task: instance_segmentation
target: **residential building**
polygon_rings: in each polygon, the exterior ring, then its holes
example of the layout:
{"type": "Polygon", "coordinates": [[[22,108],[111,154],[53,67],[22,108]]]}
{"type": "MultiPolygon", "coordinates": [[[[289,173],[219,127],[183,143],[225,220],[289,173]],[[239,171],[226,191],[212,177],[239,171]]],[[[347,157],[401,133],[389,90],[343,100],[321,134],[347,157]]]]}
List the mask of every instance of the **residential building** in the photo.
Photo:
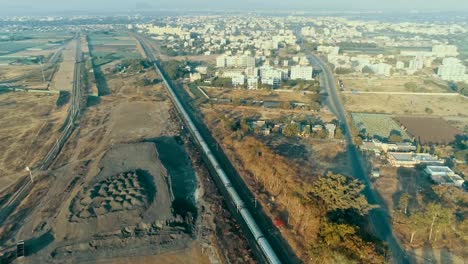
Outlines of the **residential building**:
{"type": "Polygon", "coordinates": [[[446,57],[454,57],[458,56],[459,52],[458,54],[457,46],[453,45],[434,45],[432,48],[432,52],[434,56],[441,58],[446,57]]]}
{"type": "Polygon", "coordinates": [[[290,78],[294,80],[300,79],[305,80],[312,80],[313,67],[311,66],[301,66],[297,65],[291,67],[291,71],[290,78]]]}
{"type": "Polygon", "coordinates": [[[444,58],[442,64],[438,69],[437,74],[442,80],[459,82],[464,81],[468,81],[468,77],[466,73],[466,66],[462,64],[460,60],[456,58],[444,58]]]}
{"type": "Polygon", "coordinates": [[[415,153],[409,152],[411,153],[401,152],[388,152],[387,155],[388,160],[391,165],[397,167],[413,167],[419,164],[431,164],[439,165],[443,164],[443,160],[438,159],[438,157],[427,153],[415,153]]]}

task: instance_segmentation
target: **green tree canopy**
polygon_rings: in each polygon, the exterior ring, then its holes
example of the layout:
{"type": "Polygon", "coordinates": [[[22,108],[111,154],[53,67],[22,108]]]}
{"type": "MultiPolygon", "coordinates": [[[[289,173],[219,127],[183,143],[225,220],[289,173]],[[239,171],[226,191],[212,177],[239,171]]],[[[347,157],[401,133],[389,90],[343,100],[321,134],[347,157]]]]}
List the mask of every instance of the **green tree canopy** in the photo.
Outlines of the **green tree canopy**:
{"type": "Polygon", "coordinates": [[[365,186],[355,179],[351,179],[345,176],[338,174],[329,173],[325,176],[320,177],[313,185],[310,194],[320,199],[325,205],[327,211],[354,209],[358,211],[361,215],[367,214],[369,210],[370,210],[376,207],[369,204],[366,198],[361,193],[365,186]]]}

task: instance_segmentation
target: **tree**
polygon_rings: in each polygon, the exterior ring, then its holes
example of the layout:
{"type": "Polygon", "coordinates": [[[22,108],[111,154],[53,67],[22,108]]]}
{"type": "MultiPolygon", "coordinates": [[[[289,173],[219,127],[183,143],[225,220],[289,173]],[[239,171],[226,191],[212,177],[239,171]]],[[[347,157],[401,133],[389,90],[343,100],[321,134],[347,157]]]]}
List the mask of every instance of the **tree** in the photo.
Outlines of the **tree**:
{"type": "Polygon", "coordinates": [[[361,193],[365,186],[355,179],[351,179],[345,176],[338,174],[329,173],[327,176],[322,176],[312,185],[310,195],[314,196],[324,203],[327,212],[328,211],[354,209],[362,215],[367,214],[369,210],[370,210],[376,207],[369,204],[365,197],[361,193]]]}
{"type": "Polygon", "coordinates": [[[402,142],[403,140],[401,132],[396,130],[392,130],[390,133],[389,138],[388,136],[388,141],[391,142],[402,142]]]}
{"type": "Polygon", "coordinates": [[[300,133],[300,129],[299,124],[295,123],[291,123],[293,124],[289,124],[284,127],[283,132],[282,132],[284,136],[291,137],[296,136],[300,133]]]}
{"type": "Polygon", "coordinates": [[[405,193],[401,195],[399,199],[399,206],[400,210],[403,210],[403,212],[406,216],[407,214],[407,208],[409,203],[410,195],[407,193],[405,193]]]}
{"type": "Polygon", "coordinates": [[[440,204],[436,203],[429,203],[427,207],[426,208],[426,214],[425,212],[426,217],[430,222],[430,230],[428,240],[431,241],[433,234],[434,229],[438,226],[447,226],[451,224],[452,217],[452,213],[450,209],[448,208],[442,207],[440,204]]]}
{"type": "Polygon", "coordinates": [[[328,246],[334,246],[338,245],[342,242],[345,241],[347,236],[356,234],[355,233],[355,229],[351,226],[345,224],[327,223],[328,222],[324,223],[320,231],[320,235],[324,241],[328,246]]]}
{"type": "Polygon", "coordinates": [[[409,218],[409,221],[411,233],[410,238],[410,244],[412,244],[414,240],[414,238],[417,232],[421,231],[422,228],[424,228],[426,222],[426,218],[425,217],[422,213],[418,212],[414,212],[409,218]]]}
{"type": "Polygon", "coordinates": [[[409,90],[414,92],[415,91],[416,91],[418,87],[416,83],[414,82],[408,82],[404,84],[404,87],[409,90]]]}

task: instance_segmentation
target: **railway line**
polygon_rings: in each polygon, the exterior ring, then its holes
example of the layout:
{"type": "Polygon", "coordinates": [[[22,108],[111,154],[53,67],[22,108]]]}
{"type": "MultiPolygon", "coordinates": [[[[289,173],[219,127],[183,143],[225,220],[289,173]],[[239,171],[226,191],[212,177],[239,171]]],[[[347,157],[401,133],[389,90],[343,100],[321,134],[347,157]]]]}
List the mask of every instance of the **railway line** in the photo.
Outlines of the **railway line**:
{"type": "MultiPolygon", "coordinates": [[[[74,72],[74,78],[71,97],[71,102],[63,128],[62,132],[57,140],[40,163],[31,169],[34,171],[40,171],[47,170],[52,164],[55,159],[58,155],[72,133],[75,127],[75,123],[80,113],[81,103],[83,92],[81,88],[81,70],[82,56],[80,42],[78,40],[75,57],[76,61],[74,72]]],[[[22,185],[2,207],[0,210],[0,223],[4,222],[5,220],[16,207],[29,193],[33,186],[33,182],[27,180],[25,184],[22,185]]],[[[79,40],[79,34],[75,37],[79,40]]]]}
{"type": "Polygon", "coordinates": [[[253,238],[258,249],[261,253],[263,258],[267,263],[276,264],[282,262],[273,248],[265,235],[265,227],[263,226],[263,230],[255,220],[246,204],[221,166],[217,158],[211,150],[210,146],[200,132],[176,94],[173,87],[161,70],[151,50],[144,39],[140,36],[136,36],[148,58],[153,64],[156,70],[163,80],[164,85],[176,109],[180,115],[188,129],[199,146],[206,160],[209,164],[223,187],[226,199],[233,203],[241,220],[248,230],[253,238]]]}

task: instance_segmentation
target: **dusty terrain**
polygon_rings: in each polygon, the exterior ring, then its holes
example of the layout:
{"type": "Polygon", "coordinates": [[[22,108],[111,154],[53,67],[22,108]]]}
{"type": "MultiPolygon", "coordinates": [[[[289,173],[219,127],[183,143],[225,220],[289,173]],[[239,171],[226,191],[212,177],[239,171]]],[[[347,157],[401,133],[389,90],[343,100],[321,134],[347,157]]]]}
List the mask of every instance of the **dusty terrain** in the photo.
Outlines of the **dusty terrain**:
{"type": "Polygon", "coordinates": [[[439,117],[450,120],[453,125],[463,130],[468,124],[468,116],[466,110],[466,106],[468,103],[468,99],[461,96],[441,96],[419,95],[393,95],[371,94],[342,94],[343,103],[346,110],[350,112],[381,113],[385,113],[397,115],[425,115],[439,117]]]}
{"type": "Polygon", "coordinates": [[[66,105],[59,109],[56,106],[58,95],[35,94],[24,92],[9,92],[0,94],[0,147],[2,151],[0,154],[0,191],[1,191],[20,177],[27,174],[24,170],[26,166],[32,167],[44,156],[59,135],[59,130],[66,115],[66,105]]]}
{"type": "Polygon", "coordinates": [[[400,76],[396,77],[390,77],[386,78],[382,77],[366,77],[362,78],[356,77],[340,77],[344,84],[346,90],[353,89],[353,90],[371,92],[418,92],[439,93],[448,92],[449,90],[447,84],[442,81],[429,77],[424,78],[416,76],[400,76]],[[414,89],[405,87],[406,83],[413,83],[417,86],[414,89]]]}
{"type": "Polygon", "coordinates": [[[50,87],[51,90],[65,90],[70,91],[72,90],[73,82],[74,71],[76,50],[77,41],[73,40],[68,43],[63,50],[62,55],[62,61],[51,82],[50,87]]]}
{"type": "MultiPolygon", "coordinates": [[[[25,263],[125,263],[129,261],[137,263],[225,263],[228,257],[231,263],[252,263],[252,257],[245,240],[239,233],[239,228],[224,207],[222,200],[210,179],[206,168],[194,146],[181,131],[172,106],[161,84],[142,86],[136,84],[140,78],[157,78],[156,73],[150,69],[143,73],[115,74],[107,72],[104,76],[109,95],[100,97],[94,97],[82,114],[79,124],[49,171],[44,172],[22,204],[11,215],[0,229],[1,250],[9,257],[15,242],[22,239],[26,241],[27,257],[25,263]],[[157,141],[161,138],[167,138],[171,144],[176,144],[191,157],[182,161],[196,178],[196,203],[198,208],[195,212],[189,207],[174,206],[173,182],[170,167],[160,154],[157,141]]],[[[0,206],[7,195],[0,194],[0,206]]]]}

